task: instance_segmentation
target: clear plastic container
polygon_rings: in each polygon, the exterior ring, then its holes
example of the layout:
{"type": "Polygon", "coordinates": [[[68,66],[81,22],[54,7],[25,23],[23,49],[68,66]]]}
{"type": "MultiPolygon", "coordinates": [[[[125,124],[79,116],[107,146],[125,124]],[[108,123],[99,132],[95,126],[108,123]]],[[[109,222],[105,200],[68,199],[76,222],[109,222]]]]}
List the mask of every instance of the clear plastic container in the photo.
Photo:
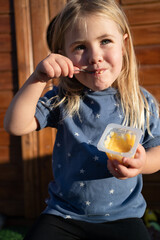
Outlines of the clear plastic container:
{"type": "Polygon", "coordinates": [[[115,159],[119,160],[121,163],[122,158],[125,157],[130,158],[134,158],[135,153],[138,145],[143,134],[141,130],[136,128],[128,127],[116,124],[109,124],[106,128],[101,137],[97,145],[98,150],[105,152],[107,154],[108,158],[112,160],[115,159]]]}

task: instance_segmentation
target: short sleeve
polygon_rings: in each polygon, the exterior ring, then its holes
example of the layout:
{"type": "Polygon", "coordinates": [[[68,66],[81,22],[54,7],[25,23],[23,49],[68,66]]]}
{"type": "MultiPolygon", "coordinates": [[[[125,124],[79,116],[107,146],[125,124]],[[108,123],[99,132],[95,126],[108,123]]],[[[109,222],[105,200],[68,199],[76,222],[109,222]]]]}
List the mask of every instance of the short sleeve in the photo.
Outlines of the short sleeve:
{"type": "Polygon", "coordinates": [[[39,130],[48,127],[58,128],[57,127],[57,125],[59,121],[59,107],[53,108],[53,104],[55,100],[55,98],[54,98],[57,94],[57,88],[55,88],[52,90],[47,92],[44,96],[40,98],[37,104],[36,109],[35,116],[39,124],[39,129],[36,130],[39,130]]]}
{"type": "Polygon", "coordinates": [[[148,133],[147,128],[147,124],[145,124],[145,131],[142,145],[143,145],[145,149],[155,147],[160,145],[160,121],[158,108],[154,98],[150,93],[145,90],[144,94],[147,100],[149,105],[150,117],[149,126],[150,124],[150,130],[151,134],[148,133]]]}

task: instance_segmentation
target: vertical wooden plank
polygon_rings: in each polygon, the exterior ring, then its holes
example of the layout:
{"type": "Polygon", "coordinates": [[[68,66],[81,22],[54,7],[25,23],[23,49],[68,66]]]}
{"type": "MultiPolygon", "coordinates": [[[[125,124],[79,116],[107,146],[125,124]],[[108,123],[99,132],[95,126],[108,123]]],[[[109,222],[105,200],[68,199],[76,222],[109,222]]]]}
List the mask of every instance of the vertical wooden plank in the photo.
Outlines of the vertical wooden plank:
{"type": "MultiPolygon", "coordinates": [[[[18,68],[18,72],[19,86],[21,87],[25,81],[33,71],[33,64],[32,47],[31,30],[30,15],[30,11],[29,0],[15,0],[14,3],[15,16],[16,30],[17,52],[18,68]]],[[[34,173],[35,166],[34,165],[35,160],[37,157],[37,133],[34,133],[22,136],[22,152],[24,171],[24,197],[25,217],[36,217],[36,204],[35,199],[36,177],[34,173]]]]}
{"type": "Polygon", "coordinates": [[[67,0],[61,0],[57,1],[53,0],[49,0],[49,12],[50,20],[52,19],[57,15],[67,2],[67,0]]]}
{"type": "Polygon", "coordinates": [[[44,58],[46,57],[49,52],[47,47],[46,36],[47,27],[49,23],[48,3],[46,0],[45,0],[34,0],[30,1],[31,12],[31,16],[32,22],[31,21],[32,35],[33,53],[34,67],[44,58]]]}
{"type": "Polygon", "coordinates": [[[12,99],[14,91],[17,89],[17,85],[15,83],[17,80],[17,66],[15,38],[15,32],[14,25],[15,27],[14,16],[13,1],[7,0],[0,0],[0,213],[10,216],[23,216],[24,212],[23,189],[23,183],[21,150],[21,146],[20,137],[12,136],[5,131],[3,127],[3,122],[6,110],[12,99]],[[15,174],[15,175],[10,174],[10,169],[12,168],[15,174]]]}
{"type": "MultiPolygon", "coordinates": [[[[48,7],[48,2],[45,0],[31,0],[30,3],[31,17],[32,21],[31,24],[32,34],[33,54],[34,68],[35,68],[37,64],[49,54],[49,51],[47,47],[46,36],[47,27],[49,22],[48,7]]],[[[38,175],[37,190],[36,200],[37,204],[37,214],[42,210],[43,200],[44,202],[44,197],[47,193],[47,186],[44,187],[44,183],[46,179],[49,181],[48,177],[50,176],[49,172],[46,176],[43,176],[43,170],[44,172],[43,163],[47,160],[47,156],[50,155],[50,161],[51,163],[51,158],[52,152],[48,146],[49,146],[53,143],[48,140],[52,139],[52,133],[51,129],[44,129],[39,132],[38,137],[38,162],[34,162],[36,163],[36,175],[38,175]]]]}
{"type": "Polygon", "coordinates": [[[29,6],[29,0],[18,0],[14,2],[15,15],[16,33],[17,51],[18,67],[18,71],[19,83],[20,87],[22,86],[28,77],[29,77],[33,70],[33,63],[32,46],[30,17],[29,6]]]}
{"type": "MultiPolygon", "coordinates": [[[[49,10],[48,1],[44,0],[31,0],[30,3],[31,15],[32,23],[31,21],[32,31],[33,54],[34,67],[43,59],[49,54],[49,50],[47,44],[46,38],[47,34],[47,30],[49,23],[49,10]]],[[[37,206],[40,202],[39,208],[39,212],[41,211],[44,206],[44,200],[48,195],[47,191],[48,189],[48,184],[52,177],[51,163],[52,157],[52,153],[55,136],[56,135],[55,130],[53,130],[48,128],[40,131],[38,137],[38,156],[39,160],[37,163],[37,167],[36,169],[40,172],[36,173],[39,174],[39,195],[37,195],[37,206]]],[[[45,89],[42,95],[44,94],[46,90],[45,89]]]]}

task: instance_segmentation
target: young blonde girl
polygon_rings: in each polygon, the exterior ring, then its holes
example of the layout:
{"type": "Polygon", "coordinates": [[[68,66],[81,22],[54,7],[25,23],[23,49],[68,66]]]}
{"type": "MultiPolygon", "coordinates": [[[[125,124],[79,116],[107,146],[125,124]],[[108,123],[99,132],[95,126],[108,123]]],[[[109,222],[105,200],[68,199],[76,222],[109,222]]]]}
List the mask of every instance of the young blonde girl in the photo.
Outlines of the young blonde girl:
{"type": "MultiPolygon", "coordinates": [[[[106,8],[105,1],[100,2],[98,1],[92,2],[91,8],[87,1],[84,1],[85,9],[83,13],[80,10],[80,6],[77,5],[74,10],[73,15],[69,14],[70,10],[70,6],[66,7],[63,15],[58,17],[54,21],[48,34],[49,36],[49,47],[52,52],[59,53],[59,49],[63,49],[64,37],[64,33],[78,22],[81,24],[85,24],[85,19],[82,18],[87,14],[97,14],[97,7],[101,7],[100,12],[99,10],[98,15],[103,15],[107,14],[113,21],[115,21],[122,35],[127,35],[127,40],[124,47],[124,59],[123,67],[121,73],[117,79],[118,80],[113,83],[113,87],[117,88],[120,94],[121,102],[125,115],[124,124],[144,129],[144,115],[145,108],[147,111],[147,127],[149,132],[149,113],[148,104],[145,97],[142,92],[139,85],[136,59],[131,35],[127,20],[121,8],[117,8],[115,1],[109,1],[106,8]]],[[[73,82],[72,79],[66,79],[61,78],[59,86],[64,90],[73,96],[67,96],[67,99],[69,99],[69,104],[66,106],[68,114],[77,113],[79,108],[79,99],[81,95],[81,88],[83,92],[83,86],[77,86],[78,82],[73,82]]],[[[156,105],[158,111],[158,106],[155,100],[156,105]]],[[[66,98],[64,95],[64,102],[66,98]]]]}
{"type": "Polygon", "coordinates": [[[147,206],[141,193],[142,187],[142,174],[154,173],[160,169],[160,123],[157,103],[148,92],[139,86],[136,60],[131,35],[125,15],[114,0],[71,0],[56,18],[51,26],[49,34],[49,42],[52,53],[45,59],[40,62],[34,72],[15,96],[6,114],[4,122],[5,129],[12,134],[21,135],[47,127],[57,127],[57,134],[53,154],[53,169],[54,181],[49,184],[49,190],[50,198],[46,201],[47,206],[25,239],[98,239],[131,240],[150,239],[141,219],[147,206]],[[122,164],[115,160],[109,161],[105,153],[98,151],[97,144],[105,128],[108,123],[116,123],[143,129],[143,135],[134,158],[123,158],[122,164]],[[48,80],[55,77],[59,77],[59,85],[47,93],[44,97],[40,98],[42,92],[48,80]]]}

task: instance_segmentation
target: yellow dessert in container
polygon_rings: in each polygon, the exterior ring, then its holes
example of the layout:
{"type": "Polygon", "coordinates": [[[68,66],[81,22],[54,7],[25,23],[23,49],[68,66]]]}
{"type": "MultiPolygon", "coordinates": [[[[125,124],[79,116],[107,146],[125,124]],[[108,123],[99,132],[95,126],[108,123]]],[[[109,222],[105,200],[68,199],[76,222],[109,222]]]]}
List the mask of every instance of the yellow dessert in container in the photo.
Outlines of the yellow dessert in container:
{"type": "Polygon", "coordinates": [[[112,151],[120,153],[120,154],[106,153],[109,159],[116,159],[121,160],[122,158],[121,154],[124,153],[129,152],[134,145],[136,137],[135,135],[128,132],[129,133],[123,134],[119,134],[115,132],[111,132],[107,137],[107,138],[104,143],[104,147],[105,145],[106,149],[108,149],[112,151]]]}
{"type": "Polygon", "coordinates": [[[139,129],[137,129],[116,124],[109,124],[106,128],[101,138],[98,143],[97,147],[100,151],[104,151],[107,155],[109,159],[113,160],[114,159],[121,161],[123,157],[130,157],[128,158],[134,157],[135,153],[141,137],[143,132],[139,129]]]}

